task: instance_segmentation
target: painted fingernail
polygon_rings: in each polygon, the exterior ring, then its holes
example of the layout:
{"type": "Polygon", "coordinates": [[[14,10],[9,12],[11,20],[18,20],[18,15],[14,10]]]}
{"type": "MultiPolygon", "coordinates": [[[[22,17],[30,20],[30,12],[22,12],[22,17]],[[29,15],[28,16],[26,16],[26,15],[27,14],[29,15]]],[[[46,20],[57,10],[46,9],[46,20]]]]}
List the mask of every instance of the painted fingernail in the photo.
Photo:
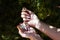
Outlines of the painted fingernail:
{"type": "Polygon", "coordinates": [[[22,18],[26,16],[25,15],[21,15],[22,18]]]}
{"type": "Polygon", "coordinates": [[[27,16],[28,19],[32,18],[28,16],[27,16]]]}

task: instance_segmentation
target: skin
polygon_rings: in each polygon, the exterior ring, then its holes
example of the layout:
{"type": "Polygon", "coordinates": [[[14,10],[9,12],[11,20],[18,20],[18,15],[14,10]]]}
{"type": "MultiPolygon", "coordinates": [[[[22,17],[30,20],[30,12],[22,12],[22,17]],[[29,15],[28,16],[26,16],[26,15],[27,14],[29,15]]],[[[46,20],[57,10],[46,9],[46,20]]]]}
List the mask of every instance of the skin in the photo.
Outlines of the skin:
{"type": "Polygon", "coordinates": [[[24,30],[20,28],[20,25],[18,25],[17,28],[19,32],[20,35],[25,38],[29,38],[31,40],[44,40],[39,36],[41,35],[36,34],[36,31],[31,27],[30,26],[31,29],[27,31],[24,30]]]}
{"type": "MultiPolygon", "coordinates": [[[[60,40],[60,28],[59,30],[56,28],[52,26],[45,23],[41,22],[35,14],[31,11],[27,9],[25,10],[22,12],[21,11],[21,16],[23,19],[23,21],[27,23],[29,25],[36,28],[40,31],[44,33],[52,39],[55,40],[60,40]],[[31,14],[29,15],[28,13],[24,12],[24,11],[27,11],[31,14]],[[22,15],[23,15],[24,16],[22,16],[22,15]]],[[[20,32],[21,32],[21,31],[20,30],[20,32]]]]}
{"type": "MultiPolygon", "coordinates": [[[[35,30],[31,27],[29,26],[30,29],[27,31],[20,28],[20,24],[16,26],[18,27],[17,28],[20,35],[25,38],[29,38],[31,40],[44,40],[40,37],[41,36],[37,34],[35,30]]],[[[23,19],[23,24],[29,24],[26,22],[30,21],[31,17],[31,15],[26,13],[27,12],[21,12],[21,16],[23,19]],[[27,20],[27,18],[28,18],[28,19],[27,20]]],[[[24,8],[24,10],[25,10],[25,9],[24,8]]],[[[27,26],[26,25],[26,27],[27,27],[27,26]]]]}

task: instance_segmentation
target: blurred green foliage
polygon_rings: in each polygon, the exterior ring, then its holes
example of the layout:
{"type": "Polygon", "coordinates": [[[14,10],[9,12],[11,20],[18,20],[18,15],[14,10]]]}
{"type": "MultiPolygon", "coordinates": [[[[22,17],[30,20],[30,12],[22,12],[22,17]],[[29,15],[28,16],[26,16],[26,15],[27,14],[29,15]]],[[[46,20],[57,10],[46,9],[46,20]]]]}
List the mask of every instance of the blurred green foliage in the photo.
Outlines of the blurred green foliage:
{"type": "MultiPolygon", "coordinates": [[[[25,6],[30,10],[31,10],[37,15],[40,20],[48,24],[50,24],[58,28],[60,27],[60,8],[57,7],[60,6],[60,0],[0,0],[0,40],[30,40],[28,39],[22,38],[18,33],[18,31],[16,27],[21,21],[22,23],[22,18],[20,16],[21,10],[23,6],[25,6]]],[[[45,35],[41,33],[39,33],[42,37],[43,38],[45,39],[43,40],[52,40],[50,38],[45,35]]],[[[38,32],[38,31],[37,30],[37,32],[38,32]]]]}

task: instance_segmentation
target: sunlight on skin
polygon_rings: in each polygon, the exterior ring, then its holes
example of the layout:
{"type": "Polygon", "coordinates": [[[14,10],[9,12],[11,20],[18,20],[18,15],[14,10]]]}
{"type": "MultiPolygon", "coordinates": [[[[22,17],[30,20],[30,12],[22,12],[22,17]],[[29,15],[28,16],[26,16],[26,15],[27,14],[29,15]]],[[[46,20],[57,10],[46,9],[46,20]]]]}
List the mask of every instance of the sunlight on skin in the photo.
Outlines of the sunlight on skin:
{"type": "Polygon", "coordinates": [[[53,29],[54,27],[53,26],[49,26],[49,28],[53,29]]]}
{"type": "Polygon", "coordinates": [[[54,29],[58,32],[60,32],[60,28],[56,28],[52,26],[49,26],[49,28],[54,30],[54,29]]]}
{"type": "Polygon", "coordinates": [[[50,25],[49,28],[55,31],[58,29],[55,27],[50,25]]]}
{"type": "Polygon", "coordinates": [[[60,28],[59,29],[58,27],[57,32],[60,32],[60,28]]]}

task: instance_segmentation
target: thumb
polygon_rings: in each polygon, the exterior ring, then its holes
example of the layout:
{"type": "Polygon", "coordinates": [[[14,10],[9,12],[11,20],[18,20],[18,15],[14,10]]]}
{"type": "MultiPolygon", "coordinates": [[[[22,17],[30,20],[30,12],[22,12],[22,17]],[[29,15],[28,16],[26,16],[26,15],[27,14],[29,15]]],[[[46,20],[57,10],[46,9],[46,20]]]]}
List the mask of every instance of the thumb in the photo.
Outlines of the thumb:
{"type": "Polygon", "coordinates": [[[17,27],[18,31],[23,32],[19,25],[17,27]]]}

